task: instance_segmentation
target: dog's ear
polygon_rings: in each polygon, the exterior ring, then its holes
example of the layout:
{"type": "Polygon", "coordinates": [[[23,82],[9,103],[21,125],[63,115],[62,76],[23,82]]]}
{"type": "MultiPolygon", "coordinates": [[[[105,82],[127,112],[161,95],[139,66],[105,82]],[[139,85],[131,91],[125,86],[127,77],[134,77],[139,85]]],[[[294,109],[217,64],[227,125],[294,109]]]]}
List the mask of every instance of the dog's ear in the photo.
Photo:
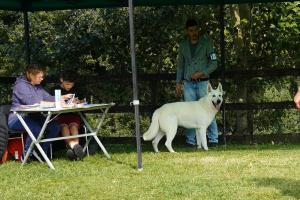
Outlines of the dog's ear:
{"type": "Polygon", "coordinates": [[[222,94],[223,91],[221,82],[220,84],[219,82],[217,90],[218,89],[222,94]]]}
{"type": "Polygon", "coordinates": [[[213,89],[210,83],[208,83],[207,88],[207,93],[211,93],[213,89]]]}

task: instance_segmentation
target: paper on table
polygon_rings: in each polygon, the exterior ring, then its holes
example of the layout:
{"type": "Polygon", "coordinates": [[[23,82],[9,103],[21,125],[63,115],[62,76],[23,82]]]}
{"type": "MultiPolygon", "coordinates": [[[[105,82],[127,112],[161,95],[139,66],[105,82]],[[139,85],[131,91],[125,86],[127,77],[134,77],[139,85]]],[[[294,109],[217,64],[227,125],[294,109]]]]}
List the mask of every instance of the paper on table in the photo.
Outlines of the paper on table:
{"type": "Polygon", "coordinates": [[[40,106],[40,104],[36,103],[37,104],[27,105],[20,105],[21,108],[35,108],[40,106]]]}
{"type": "Polygon", "coordinates": [[[72,94],[72,97],[67,101],[67,105],[68,105],[72,104],[75,98],[75,94],[72,94]]]}
{"type": "Polygon", "coordinates": [[[54,108],[55,106],[55,102],[51,102],[41,101],[40,106],[40,108],[54,108]]]}

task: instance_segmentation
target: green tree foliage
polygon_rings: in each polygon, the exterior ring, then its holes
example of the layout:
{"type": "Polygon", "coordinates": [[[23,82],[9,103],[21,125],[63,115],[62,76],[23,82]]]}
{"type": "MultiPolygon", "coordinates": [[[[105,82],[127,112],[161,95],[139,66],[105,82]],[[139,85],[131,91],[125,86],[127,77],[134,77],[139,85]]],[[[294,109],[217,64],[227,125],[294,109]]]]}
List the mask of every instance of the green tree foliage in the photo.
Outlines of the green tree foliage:
{"type": "MultiPolygon", "coordinates": [[[[33,62],[47,66],[49,75],[56,75],[62,70],[69,68],[76,69],[81,76],[90,75],[118,75],[124,78],[120,80],[105,78],[101,80],[88,80],[84,83],[80,83],[87,93],[88,100],[93,95],[94,102],[115,102],[119,105],[128,105],[132,98],[129,40],[128,12],[126,8],[104,9],[74,10],[29,13],[30,27],[30,42],[33,62]]],[[[217,52],[220,53],[219,40],[219,27],[218,23],[219,11],[218,6],[170,6],[168,7],[139,7],[135,9],[136,58],[139,73],[174,73],[176,69],[176,61],[178,44],[184,37],[184,24],[187,18],[195,17],[200,21],[201,33],[209,35],[214,41],[217,52]]],[[[252,6],[250,20],[242,20],[242,26],[246,32],[245,36],[249,43],[249,48],[245,51],[248,58],[247,69],[286,68],[292,68],[299,67],[299,24],[300,19],[299,2],[289,3],[255,4],[252,6]]],[[[20,74],[25,63],[24,56],[23,31],[23,14],[16,12],[0,11],[0,75],[15,75],[20,74]]],[[[252,102],[262,102],[290,100],[294,92],[291,86],[295,78],[291,77],[278,78],[274,77],[269,79],[255,78],[247,81],[247,87],[253,90],[252,102]]],[[[255,111],[255,133],[300,132],[296,124],[297,114],[295,110],[281,110],[277,111],[255,111]],[[272,126],[276,120],[276,126],[272,126]]],[[[180,100],[174,93],[174,82],[163,81],[157,82],[141,81],[139,85],[139,94],[142,105],[150,104],[153,97],[150,87],[157,89],[156,103],[161,104],[180,100]]],[[[229,6],[225,6],[226,69],[239,69],[239,58],[236,52],[233,40],[236,29],[232,27],[229,6]]],[[[134,120],[131,114],[113,114],[106,122],[106,135],[131,135],[134,128],[134,120]]],[[[227,92],[226,102],[238,102],[236,95],[238,81],[227,80],[225,88],[227,92]]],[[[11,92],[11,85],[1,84],[2,103],[9,99],[6,94],[11,92]]],[[[142,113],[142,128],[143,132],[148,126],[150,113],[142,113]]],[[[228,112],[227,123],[234,130],[235,119],[232,112],[228,112]]]]}

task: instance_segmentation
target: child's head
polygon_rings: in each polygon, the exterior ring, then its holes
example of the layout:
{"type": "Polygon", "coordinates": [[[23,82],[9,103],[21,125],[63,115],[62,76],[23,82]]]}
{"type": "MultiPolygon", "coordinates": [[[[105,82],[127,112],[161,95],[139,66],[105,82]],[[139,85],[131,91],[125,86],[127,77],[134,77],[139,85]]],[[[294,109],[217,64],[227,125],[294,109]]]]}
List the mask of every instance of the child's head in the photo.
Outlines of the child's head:
{"type": "Polygon", "coordinates": [[[64,71],[60,76],[60,80],[62,88],[63,88],[68,91],[73,88],[76,82],[77,75],[75,71],[67,70],[69,71],[64,71]]]}

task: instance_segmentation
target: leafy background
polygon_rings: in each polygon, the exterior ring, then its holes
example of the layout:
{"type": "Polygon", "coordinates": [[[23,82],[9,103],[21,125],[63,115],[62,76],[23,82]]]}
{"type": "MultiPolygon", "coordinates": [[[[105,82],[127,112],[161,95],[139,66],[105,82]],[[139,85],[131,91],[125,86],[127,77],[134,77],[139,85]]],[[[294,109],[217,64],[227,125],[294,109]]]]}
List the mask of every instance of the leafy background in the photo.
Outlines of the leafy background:
{"type": "MultiPolygon", "coordinates": [[[[72,10],[29,13],[30,26],[32,62],[47,66],[48,75],[57,76],[60,71],[71,68],[77,70],[82,77],[89,75],[119,75],[124,78],[120,80],[114,80],[107,78],[91,80],[85,83],[77,83],[85,90],[88,101],[92,98],[94,102],[114,102],[120,105],[128,105],[132,100],[130,55],[129,48],[128,9],[102,9],[72,10]]],[[[300,59],[299,47],[300,35],[300,11],[299,2],[291,3],[275,3],[246,5],[251,15],[241,19],[240,28],[243,32],[244,47],[240,52],[235,42],[237,31],[231,12],[237,5],[225,6],[226,69],[262,69],[295,68],[299,67],[300,59]],[[242,66],[243,58],[247,58],[246,64],[242,66]]],[[[196,17],[199,21],[202,34],[208,34],[214,41],[216,50],[220,56],[218,17],[220,9],[216,6],[170,6],[166,7],[140,7],[135,9],[135,24],[137,63],[139,73],[176,73],[176,59],[178,48],[178,44],[184,37],[184,24],[187,18],[196,17]]],[[[230,80],[226,80],[226,102],[270,102],[291,101],[296,89],[295,84],[296,76],[287,77],[253,78],[249,80],[230,80]],[[240,95],[241,89],[251,97],[246,100],[240,95]]],[[[0,11],[0,76],[16,76],[22,73],[22,69],[25,65],[23,35],[23,13],[4,11],[0,11]]],[[[294,108],[284,110],[262,110],[254,111],[254,134],[283,133],[299,133],[299,113],[294,108]]],[[[157,105],[180,100],[174,93],[175,81],[166,81],[152,82],[140,80],[139,87],[140,100],[143,106],[150,104],[151,94],[150,88],[154,83],[157,90],[157,105]]],[[[112,136],[134,135],[134,119],[131,113],[109,114],[105,122],[104,134],[112,136]]],[[[236,111],[226,111],[226,125],[230,134],[246,134],[238,130],[239,119],[236,111]]],[[[10,102],[11,84],[0,83],[1,103],[10,102]]],[[[142,132],[148,129],[151,113],[141,113],[141,126],[142,132]]],[[[217,84],[218,80],[212,80],[213,85],[217,84]]],[[[90,115],[91,120],[95,120],[94,115],[90,115]]],[[[244,11],[240,9],[240,16],[244,11]]]]}

